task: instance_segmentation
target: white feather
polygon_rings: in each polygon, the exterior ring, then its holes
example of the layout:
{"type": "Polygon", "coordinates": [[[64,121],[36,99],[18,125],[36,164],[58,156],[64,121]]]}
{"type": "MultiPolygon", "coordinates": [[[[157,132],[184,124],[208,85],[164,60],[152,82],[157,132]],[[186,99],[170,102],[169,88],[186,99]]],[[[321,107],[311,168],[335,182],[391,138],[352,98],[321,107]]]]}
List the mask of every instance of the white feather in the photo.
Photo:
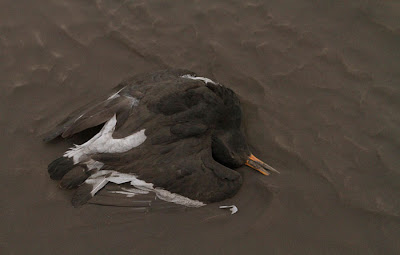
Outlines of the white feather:
{"type": "Polygon", "coordinates": [[[96,178],[92,178],[92,176],[86,180],[85,183],[93,186],[91,191],[90,193],[92,197],[100,190],[109,182],[106,177],[107,176],[99,176],[96,178]]]}
{"type": "Polygon", "coordinates": [[[135,147],[139,146],[141,144],[146,140],[145,129],[143,129],[133,134],[123,138],[119,139],[114,139],[112,135],[115,129],[116,123],[116,116],[115,114],[110,120],[106,122],[101,131],[97,134],[91,139],[85,143],[81,145],[77,145],[64,153],[64,157],[72,158],[75,164],[86,161],[89,155],[93,154],[102,153],[122,153],[130,150],[135,147]]]}
{"type": "Polygon", "coordinates": [[[150,192],[148,191],[142,190],[134,188],[127,188],[121,187],[122,190],[128,192],[138,194],[147,194],[150,192]]]}
{"type": "Polygon", "coordinates": [[[238,208],[234,205],[229,205],[231,206],[221,206],[218,208],[223,209],[230,209],[232,215],[233,214],[234,214],[238,212],[238,208]]]}
{"type": "Polygon", "coordinates": [[[207,83],[211,83],[216,85],[217,83],[208,78],[203,77],[199,77],[188,74],[184,75],[183,75],[180,77],[194,80],[200,80],[207,84],[207,83]]]}
{"type": "MultiPolygon", "coordinates": [[[[109,170],[101,170],[96,173],[90,176],[85,182],[85,183],[93,185],[93,188],[91,192],[92,196],[93,196],[103,187],[109,182],[120,184],[129,182],[136,189],[142,192],[154,192],[157,197],[162,200],[190,207],[200,207],[205,205],[204,203],[197,200],[193,200],[178,194],[172,193],[166,190],[159,188],[154,188],[153,184],[140,180],[133,174],[120,173],[115,171],[109,170]]],[[[137,194],[141,192],[135,191],[131,192],[125,191],[131,194],[137,194]]]]}
{"type": "Polygon", "coordinates": [[[108,98],[107,100],[111,100],[115,98],[120,97],[119,92],[124,88],[121,88],[121,89],[109,97],[108,98]]]}
{"type": "Polygon", "coordinates": [[[124,191],[109,191],[110,193],[121,194],[126,195],[126,197],[130,198],[135,196],[136,195],[138,194],[130,192],[124,191]]]}

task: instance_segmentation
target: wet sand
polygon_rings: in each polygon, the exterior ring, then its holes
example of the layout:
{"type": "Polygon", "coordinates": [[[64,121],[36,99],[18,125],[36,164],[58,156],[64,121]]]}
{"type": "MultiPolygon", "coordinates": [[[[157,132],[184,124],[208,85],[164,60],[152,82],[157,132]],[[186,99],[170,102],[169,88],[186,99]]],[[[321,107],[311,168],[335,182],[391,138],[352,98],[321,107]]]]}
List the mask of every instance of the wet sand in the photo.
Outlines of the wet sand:
{"type": "Polygon", "coordinates": [[[21,1],[1,0],[0,5],[0,163],[0,254],[400,254],[400,127],[400,4],[396,1],[222,1],[89,1],[21,1]],[[44,145],[39,136],[78,107],[104,93],[130,75],[166,67],[186,68],[229,86],[241,96],[244,108],[246,131],[253,153],[283,172],[280,176],[265,177],[244,167],[238,170],[244,177],[243,187],[233,199],[198,209],[137,212],[133,209],[88,205],[76,209],[71,206],[72,191],[61,190],[47,176],[47,164],[62,154],[73,142],[68,140],[44,145]],[[236,204],[240,211],[232,216],[217,206],[236,204]]]}

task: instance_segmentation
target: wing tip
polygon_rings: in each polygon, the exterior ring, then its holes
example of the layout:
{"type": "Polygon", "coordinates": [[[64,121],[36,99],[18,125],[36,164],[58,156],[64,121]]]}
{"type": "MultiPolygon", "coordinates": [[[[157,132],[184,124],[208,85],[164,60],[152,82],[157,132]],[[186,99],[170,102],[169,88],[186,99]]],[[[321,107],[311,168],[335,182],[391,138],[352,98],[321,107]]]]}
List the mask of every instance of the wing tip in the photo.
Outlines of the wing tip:
{"type": "Polygon", "coordinates": [[[61,157],[60,157],[51,162],[48,166],[48,172],[50,176],[51,179],[56,180],[61,180],[65,174],[66,174],[74,167],[74,163],[72,159],[63,156],[61,157]]]}
{"type": "Polygon", "coordinates": [[[79,187],[76,191],[71,201],[72,205],[76,208],[78,208],[87,203],[92,197],[91,190],[92,192],[93,186],[85,183],[79,187]]]}
{"type": "Polygon", "coordinates": [[[61,134],[57,129],[56,131],[52,130],[39,136],[43,142],[48,143],[54,140],[61,135],[62,131],[61,134]]]}

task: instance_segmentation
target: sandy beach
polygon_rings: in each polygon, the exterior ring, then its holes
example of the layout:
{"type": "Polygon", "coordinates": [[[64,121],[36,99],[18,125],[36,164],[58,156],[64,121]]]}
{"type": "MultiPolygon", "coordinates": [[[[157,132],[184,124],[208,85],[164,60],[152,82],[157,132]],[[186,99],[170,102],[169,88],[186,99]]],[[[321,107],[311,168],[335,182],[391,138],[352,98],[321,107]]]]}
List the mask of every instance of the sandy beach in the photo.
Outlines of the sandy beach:
{"type": "Polygon", "coordinates": [[[62,0],[15,1],[0,0],[0,254],[320,254],[400,254],[400,248],[400,25],[400,3],[396,1],[319,1],[303,0],[259,1],[255,0],[235,1],[98,0],[94,1],[62,0]],[[203,207],[184,210],[151,210],[145,213],[132,208],[101,206],[90,204],[74,209],[70,202],[73,191],[59,189],[57,182],[48,178],[47,165],[71,146],[74,139],[43,144],[41,136],[75,109],[108,92],[122,80],[132,75],[166,68],[185,68],[228,86],[239,95],[243,106],[246,133],[251,149],[255,155],[280,170],[281,174],[267,177],[243,167],[237,170],[243,175],[244,183],[238,194],[231,199],[203,207]],[[240,211],[233,215],[218,206],[235,204],[240,211]]]}

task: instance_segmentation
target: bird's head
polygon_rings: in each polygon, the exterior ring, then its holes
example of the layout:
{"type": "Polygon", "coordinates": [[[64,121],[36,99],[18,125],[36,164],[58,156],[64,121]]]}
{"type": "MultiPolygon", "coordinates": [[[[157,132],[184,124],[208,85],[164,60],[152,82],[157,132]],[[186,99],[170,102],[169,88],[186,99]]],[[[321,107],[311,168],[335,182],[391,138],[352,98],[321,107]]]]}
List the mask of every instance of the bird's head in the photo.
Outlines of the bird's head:
{"type": "Polygon", "coordinates": [[[228,130],[224,132],[216,132],[212,137],[212,155],[215,160],[221,164],[232,169],[237,168],[243,165],[246,165],[256,170],[265,175],[269,175],[270,172],[274,172],[279,173],[277,170],[255,157],[250,151],[246,142],[246,140],[243,134],[240,130],[228,130]]]}
{"type": "Polygon", "coordinates": [[[257,158],[251,153],[247,144],[245,136],[241,128],[242,116],[242,111],[240,105],[240,101],[236,94],[230,89],[220,85],[207,84],[207,87],[216,93],[223,100],[223,105],[218,107],[219,112],[218,116],[219,116],[215,130],[212,136],[212,154],[214,159],[221,164],[230,168],[237,168],[243,165],[246,165],[256,170],[265,175],[269,175],[269,172],[274,172],[279,173],[277,170],[257,158]]]}

